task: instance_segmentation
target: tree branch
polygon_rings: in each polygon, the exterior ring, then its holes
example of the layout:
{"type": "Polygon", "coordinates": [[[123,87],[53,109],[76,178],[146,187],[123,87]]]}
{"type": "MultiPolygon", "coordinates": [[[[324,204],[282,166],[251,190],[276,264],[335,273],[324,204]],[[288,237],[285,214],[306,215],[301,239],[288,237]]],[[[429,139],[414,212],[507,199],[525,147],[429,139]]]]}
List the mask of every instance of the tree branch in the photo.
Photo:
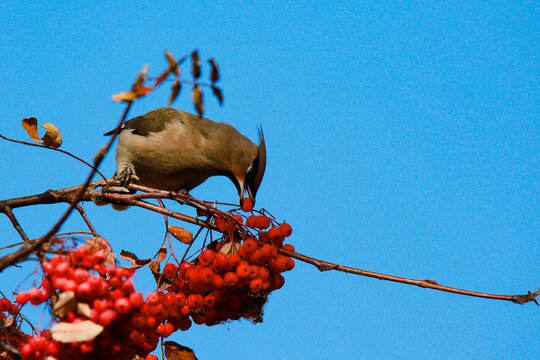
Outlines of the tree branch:
{"type": "Polygon", "coordinates": [[[501,295],[484,293],[460,289],[441,285],[433,280],[418,280],[389,275],[358,269],[320,260],[301,254],[279,248],[279,252],[285,255],[313,265],[321,271],[327,271],[334,270],[383,280],[419,286],[419,287],[426,288],[469,296],[500,300],[511,301],[518,304],[523,304],[532,301],[538,305],[536,298],[540,293],[540,288],[532,294],[529,290],[528,294],[520,295],[501,295]]]}

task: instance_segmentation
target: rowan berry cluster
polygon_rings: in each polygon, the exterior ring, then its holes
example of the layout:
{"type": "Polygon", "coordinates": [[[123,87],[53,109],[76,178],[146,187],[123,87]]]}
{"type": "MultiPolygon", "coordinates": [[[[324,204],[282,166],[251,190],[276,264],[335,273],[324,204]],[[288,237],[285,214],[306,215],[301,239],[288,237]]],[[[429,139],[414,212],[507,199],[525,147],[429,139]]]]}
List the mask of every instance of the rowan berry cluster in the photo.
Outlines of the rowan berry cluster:
{"type": "Polygon", "coordinates": [[[136,355],[145,356],[156,348],[160,336],[167,337],[173,332],[172,324],[164,323],[169,314],[166,296],[161,292],[151,292],[145,299],[142,293],[135,291],[131,277],[135,271],[107,263],[104,251],[95,251],[87,245],[82,245],[62,255],[56,255],[42,264],[45,275],[39,288],[34,288],[27,292],[22,292],[17,295],[16,302],[22,305],[29,301],[32,305],[38,305],[50,299],[53,312],[60,323],[81,324],[81,328],[72,331],[84,333],[83,321],[88,320],[103,327],[99,335],[84,341],[64,342],[63,334],[55,336],[55,327],[32,338],[20,348],[24,359],[42,359],[47,356],[56,359],[132,359],[136,355]]]}
{"type": "Polygon", "coordinates": [[[205,248],[193,262],[183,261],[180,266],[170,263],[163,268],[163,275],[173,282],[166,297],[175,298],[176,305],[171,309],[170,323],[183,330],[187,327],[186,316],[188,316],[197,324],[215,325],[228,320],[248,319],[254,322],[262,322],[262,310],[269,293],[284,286],[284,277],[280,274],[295,267],[293,259],[278,252],[278,248],[282,247],[287,250],[294,251],[293,245],[283,245],[283,240],[292,233],[292,228],[286,223],[275,226],[266,231],[261,230],[270,227],[271,221],[266,215],[252,215],[247,218],[246,223],[248,227],[259,229],[256,235],[250,237],[241,231],[242,216],[233,213],[231,218],[217,217],[215,221],[218,230],[225,234],[222,240],[205,248]]]}
{"type": "MultiPolygon", "coordinates": [[[[0,339],[14,348],[19,349],[29,340],[30,336],[24,333],[20,329],[20,324],[19,307],[6,298],[0,298],[0,339]]],[[[9,353],[0,351],[0,358],[5,358],[9,360],[16,358],[9,353]]]]}
{"type": "MultiPolygon", "coordinates": [[[[16,339],[8,338],[8,342],[20,350],[24,360],[51,359],[132,359],[138,356],[153,359],[149,353],[155,349],[160,338],[164,338],[179,330],[185,331],[191,327],[193,322],[197,324],[215,325],[229,320],[248,319],[254,322],[262,322],[262,310],[270,292],[282,287],[285,280],[281,274],[292,269],[295,265],[293,259],[280,253],[279,248],[294,252],[294,246],[282,243],[292,232],[291,226],[286,223],[279,224],[265,215],[252,215],[245,218],[234,212],[213,217],[216,226],[223,236],[202,249],[198,257],[192,261],[185,261],[178,265],[170,263],[166,264],[159,276],[166,278],[168,286],[162,287],[144,297],[142,293],[135,291],[132,279],[135,269],[120,267],[108,261],[105,240],[96,246],[81,245],[72,250],[64,251],[42,262],[43,277],[40,286],[18,294],[15,301],[21,306],[29,302],[35,306],[48,301],[57,324],[33,337],[24,334],[14,326],[21,335],[16,339]],[[69,324],[68,330],[56,326],[69,324]],[[96,331],[91,336],[88,331],[96,331]]],[[[19,307],[4,299],[0,299],[0,313],[3,318],[8,314],[18,313],[19,307]]]]}

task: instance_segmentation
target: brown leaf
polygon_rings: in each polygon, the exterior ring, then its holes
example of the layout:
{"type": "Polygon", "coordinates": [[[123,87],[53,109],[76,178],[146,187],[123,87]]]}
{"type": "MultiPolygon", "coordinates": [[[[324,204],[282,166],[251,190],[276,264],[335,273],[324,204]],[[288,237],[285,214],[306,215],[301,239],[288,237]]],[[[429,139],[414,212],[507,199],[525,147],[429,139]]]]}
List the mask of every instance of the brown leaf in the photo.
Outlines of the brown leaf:
{"type": "Polygon", "coordinates": [[[167,360],[198,360],[194,353],[192,349],[181,345],[173,341],[167,341],[162,344],[165,346],[165,356],[167,360]]]}
{"type": "Polygon", "coordinates": [[[221,89],[213,85],[211,85],[212,90],[214,95],[218,100],[219,104],[222,105],[223,103],[223,97],[221,89]]]}
{"type": "Polygon", "coordinates": [[[86,303],[78,303],[77,306],[77,314],[90,318],[91,314],[91,310],[90,306],[86,303]]]}
{"type": "Polygon", "coordinates": [[[121,258],[128,261],[134,265],[132,268],[139,268],[151,262],[151,259],[139,259],[135,254],[128,251],[122,250],[121,249],[120,256],[121,258]]]}
{"type": "Polygon", "coordinates": [[[155,88],[161,84],[168,76],[170,73],[170,69],[168,69],[161,74],[160,74],[156,80],[156,81],[153,86],[153,88],[155,88]]]}
{"type": "Polygon", "coordinates": [[[100,251],[100,250],[104,252],[106,257],[105,264],[105,265],[114,263],[116,258],[116,256],[113,252],[108,250],[108,248],[103,245],[104,240],[105,239],[93,237],[95,238],[90,238],[86,240],[85,245],[89,247],[94,251],[92,252],[100,251]]]}
{"type": "Polygon", "coordinates": [[[67,313],[76,309],[77,303],[74,291],[67,291],[59,294],[55,301],[53,303],[52,310],[55,315],[60,318],[64,317],[67,313]]]}
{"type": "Polygon", "coordinates": [[[146,79],[146,77],[148,69],[148,64],[145,64],[142,69],[137,76],[137,77],[134,82],[133,87],[134,88],[138,86],[143,84],[146,79]]]}
{"type": "Polygon", "coordinates": [[[140,84],[139,85],[135,85],[133,88],[133,90],[137,96],[138,97],[142,97],[150,93],[153,89],[153,88],[140,84]]]}
{"type": "Polygon", "coordinates": [[[194,79],[198,79],[199,78],[201,74],[200,67],[200,61],[199,57],[198,52],[197,50],[194,50],[191,55],[192,61],[192,72],[194,79]]]}
{"type": "Polygon", "coordinates": [[[219,71],[216,63],[214,59],[211,58],[208,60],[211,66],[211,70],[210,77],[211,82],[214,83],[218,81],[220,77],[219,71]]]}
{"type": "Polygon", "coordinates": [[[56,148],[60,147],[62,143],[62,138],[60,132],[56,126],[50,123],[46,123],[42,125],[46,130],[46,132],[42,138],[43,142],[44,145],[56,148]]]}
{"type": "Polygon", "coordinates": [[[123,101],[127,102],[135,100],[138,97],[136,93],[132,90],[129,91],[118,93],[112,96],[112,100],[118,102],[123,102],[123,101]]]}
{"type": "Polygon", "coordinates": [[[185,244],[190,244],[194,241],[193,236],[191,232],[181,227],[175,226],[171,226],[171,224],[168,228],[169,233],[175,238],[181,242],[185,244]]]}
{"type": "Polygon", "coordinates": [[[163,245],[158,252],[157,256],[157,260],[155,260],[159,263],[165,259],[167,255],[167,250],[163,245]]]}
{"type": "Polygon", "coordinates": [[[171,104],[175,101],[181,89],[181,83],[179,79],[177,79],[173,82],[172,86],[171,93],[168,104],[170,105],[171,104]]]}
{"type": "Polygon", "coordinates": [[[22,120],[22,125],[23,127],[27,132],[31,139],[39,143],[43,143],[42,142],[39,138],[39,136],[37,128],[37,119],[33,117],[29,117],[31,118],[26,118],[22,120]]]}
{"type": "Polygon", "coordinates": [[[55,324],[50,330],[53,339],[64,343],[68,343],[85,341],[93,339],[97,336],[103,331],[104,327],[89,320],[85,320],[77,323],[72,323],[62,322],[55,324]]]}
{"type": "Polygon", "coordinates": [[[165,51],[165,56],[169,64],[169,71],[171,71],[177,76],[181,75],[178,67],[178,64],[171,53],[169,51],[165,51]]]}
{"type": "Polygon", "coordinates": [[[204,111],[203,98],[203,94],[200,88],[197,84],[195,84],[193,89],[192,96],[192,98],[197,112],[201,117],[204,111]]]}

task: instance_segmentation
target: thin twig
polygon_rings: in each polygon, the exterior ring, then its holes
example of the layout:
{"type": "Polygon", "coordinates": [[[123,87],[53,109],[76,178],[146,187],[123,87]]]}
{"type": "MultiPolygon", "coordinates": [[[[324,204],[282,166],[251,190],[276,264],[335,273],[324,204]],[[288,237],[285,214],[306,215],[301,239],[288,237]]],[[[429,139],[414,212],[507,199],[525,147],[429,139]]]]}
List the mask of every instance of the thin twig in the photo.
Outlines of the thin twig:
{"type": "Polygon", "coordinates": [[[469,296],[500,300],[511,301],[515,303],[522,304],[533,301],[538,305],[536,298],[540,293],[540,289],[533,293],[530,292],[524,295],[501,295],[484,293],[460,289],[441,285],[433,280],[418,280],[394,276],[358,269],[320,260],[301,254],[279,248],[279,252],[285,255],[316,266],[321,271],[325,271],[334,270],[378,279],[419,286],[420,287],[459,294],[469,296]]]}
{"type": "Polygon", "coordinates": [[[13,226],[19,234],[23,240],[24,242],[29,241],[29,239],[20,225],[17,220],[12,211],[11,207],[7,206],[3,208],[1,207],[0,206],[0,211],[4,212],[8,218],[9,218],[13,225],[13,226]]]}
{"type": "MultiPolygon", "coordinates": [[[[74,198],[69,207],[59,220],[56,223],[45,235],[34,242],[28,243],[17,251],[0,258],[0,271],[13,264],[25,258],[30,254],[35,251],[50,239],[60,228],[67,219],[75,207],[76,204],[80,201],[104,157],[105,155],[111,147],[117,135],[117,132],[115,132],[104,149],[99,149],[95,159],[95,163],[85,182],[76,192],[74,198]]],[[[129,101],[116,128],[120,128],[120,127],[126,118],[133,101],[129,101]]]]}
{"type": "MultiPolygon", "coordinates": [[[[8,138],[0,134],[0,138],[1,138],[8,141],[20,144],[42,148],[57,151],[72,157],[88,166],[88,167],[93,168],[91,164],[71,153],[62,149],[56,148],[49,146],[27,142],[19,140],[8,138]]],[[[96,172],[106,181],[106,177],[100,172],[96,169],[96,172]]]]}
{"type": "Polygon", "coordinates": [[[77,202],[75,205],[75,208],[79,213],[88,227],[90,231],[94,234],[98,234],[97,233],[95,229],[86,215],[84,208],[79,204],[77,202]]]}

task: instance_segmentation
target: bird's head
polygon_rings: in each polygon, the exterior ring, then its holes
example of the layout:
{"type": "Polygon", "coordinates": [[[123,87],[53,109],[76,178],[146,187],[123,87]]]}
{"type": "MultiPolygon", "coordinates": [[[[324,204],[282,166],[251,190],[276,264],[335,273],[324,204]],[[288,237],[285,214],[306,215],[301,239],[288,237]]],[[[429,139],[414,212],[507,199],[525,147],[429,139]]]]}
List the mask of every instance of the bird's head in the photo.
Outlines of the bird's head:
{"type": "Polygon", "coordinates": [[[264,176],[266,165],[266,149],[264,137],[262,129],[259,129],[259,144],[253,154],[253,159],[249,164],[246,171],[237,178],[237,186],[240,198],[240,205],[242,207],[244,195],[247,191],[248,196],[251,200],[253,205],[255,204],[256,194],[264,176]]]}

